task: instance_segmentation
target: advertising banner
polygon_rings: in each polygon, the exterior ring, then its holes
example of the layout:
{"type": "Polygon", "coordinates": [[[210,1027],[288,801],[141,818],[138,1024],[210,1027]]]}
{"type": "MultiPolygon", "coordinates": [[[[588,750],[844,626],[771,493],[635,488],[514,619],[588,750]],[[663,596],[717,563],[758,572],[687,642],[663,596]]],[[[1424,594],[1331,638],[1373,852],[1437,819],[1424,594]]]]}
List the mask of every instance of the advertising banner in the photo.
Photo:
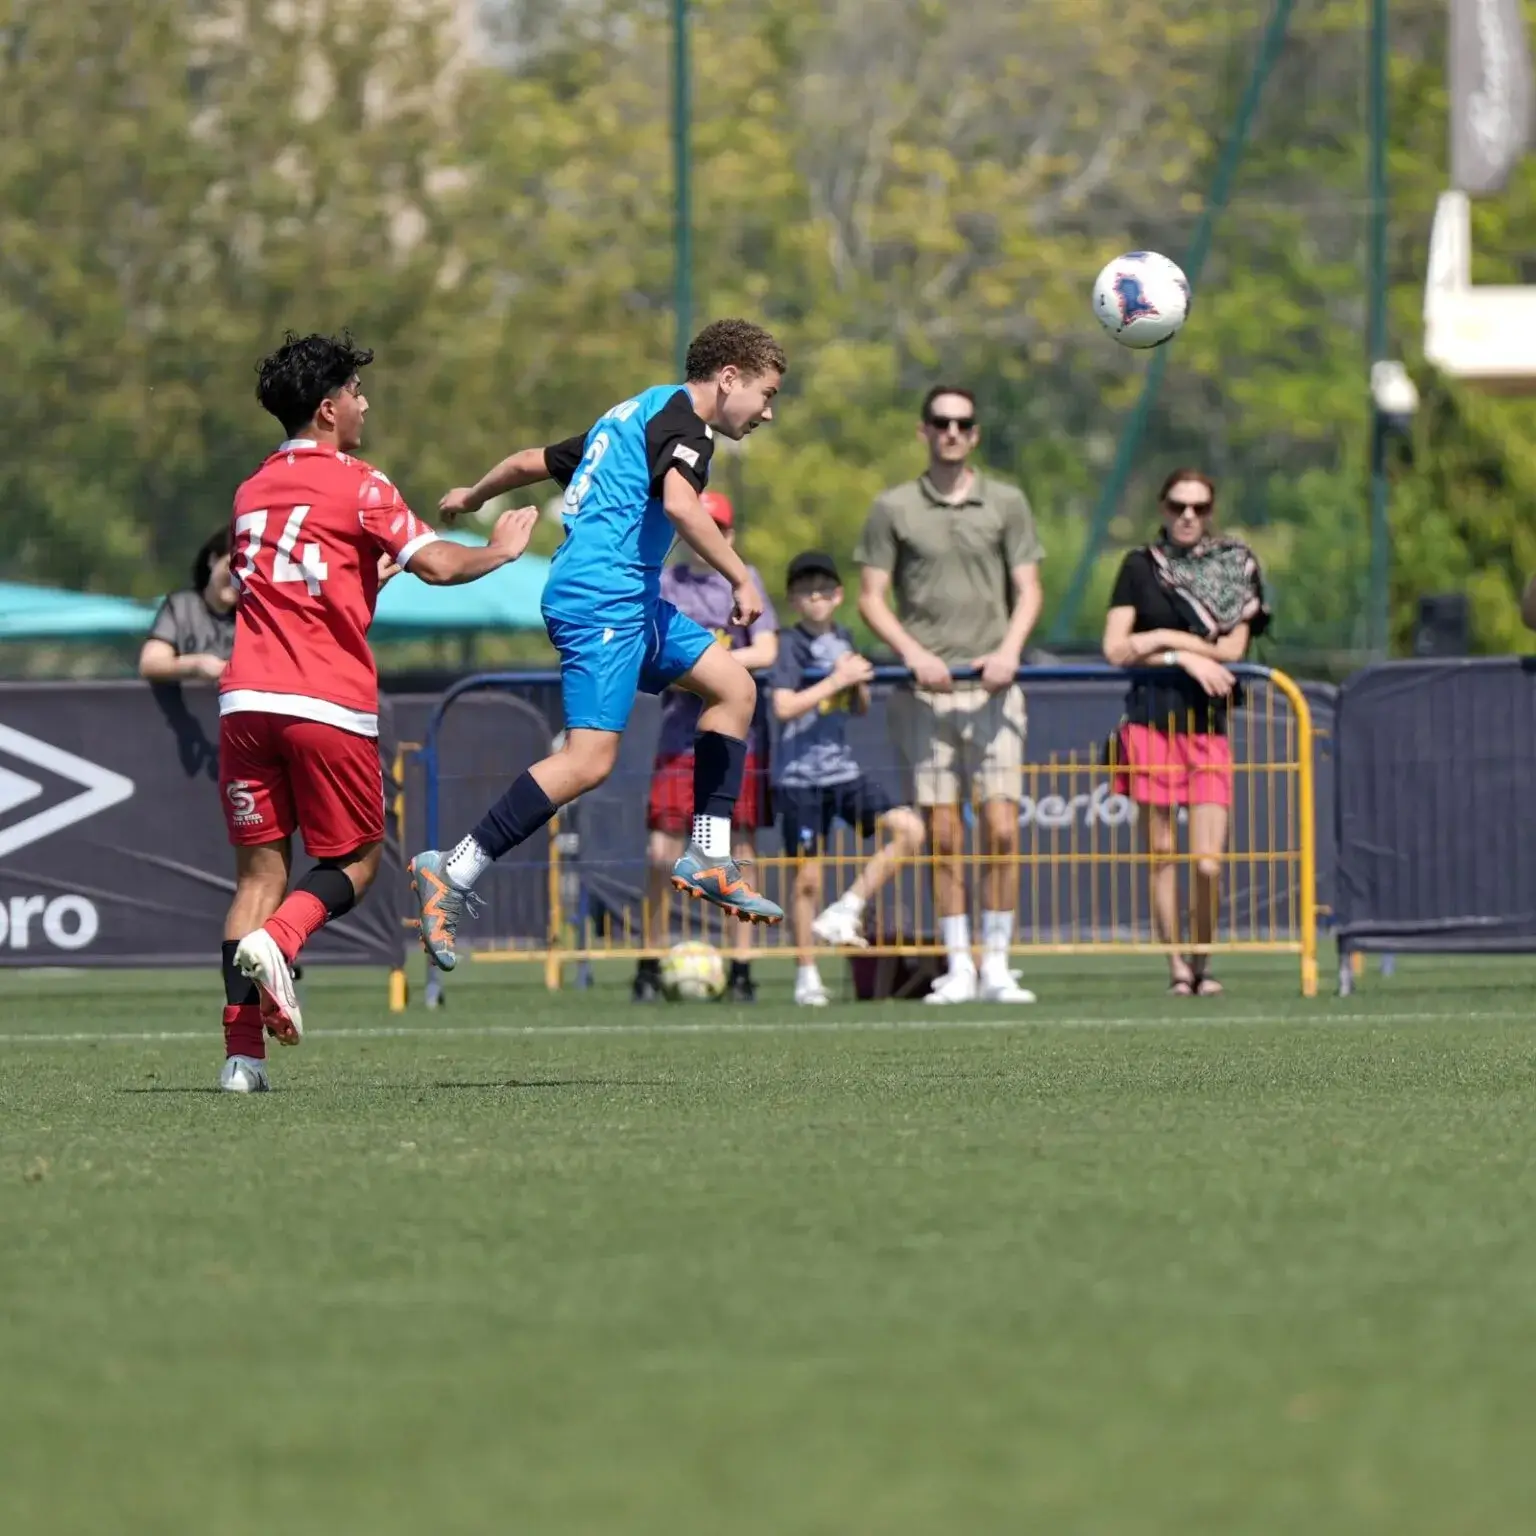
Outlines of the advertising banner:
{"type": "MultiPolygon", "coordinates": [[[[212,688],[153,687],[139,683],[50,683],[0,684],[0,966],[204,966],[217,971],[225,915],[233,890],[233,854],[227,843],[217,779],[217,696],[212,688]]],[[[403,956],[403,884],[399,848],[390,842],[376,887],[356,910],[319,933],[305,952],[306,961],[395,966],[403,956]]],[[[389,733],[388,701],[381,701],[381,732],[389,733]]],[[[305,869],[302,851],[296,848],[295,873],[305,869]]]]}
{"type": "Polygon", "coordinates": [[[1346,950],[1490,952],[1536,950],[1536,820],[1530,804],[1536,779],[1536,660],[1514,657],[1389,663],[1357,673],[1341,690],[1338,726],[1338,836],[1339,940],[1346,950]]]}

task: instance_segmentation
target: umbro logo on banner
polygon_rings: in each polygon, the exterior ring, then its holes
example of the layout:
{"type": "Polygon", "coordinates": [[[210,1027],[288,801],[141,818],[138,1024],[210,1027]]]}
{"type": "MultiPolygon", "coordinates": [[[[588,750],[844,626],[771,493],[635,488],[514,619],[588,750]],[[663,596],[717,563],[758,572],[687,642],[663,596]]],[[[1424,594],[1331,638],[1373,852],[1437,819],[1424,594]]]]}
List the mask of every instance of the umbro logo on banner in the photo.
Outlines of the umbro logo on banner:
{"type": "Polygon", "coordinates": [[[129,799],[135,792],[134,782],[125,776],[0,723],[0,858],[129,799]],[[45,786],[9,764],[19,764],[63,780],[80,791],[7,825],[8,813],[44,796],[45,786]]]}

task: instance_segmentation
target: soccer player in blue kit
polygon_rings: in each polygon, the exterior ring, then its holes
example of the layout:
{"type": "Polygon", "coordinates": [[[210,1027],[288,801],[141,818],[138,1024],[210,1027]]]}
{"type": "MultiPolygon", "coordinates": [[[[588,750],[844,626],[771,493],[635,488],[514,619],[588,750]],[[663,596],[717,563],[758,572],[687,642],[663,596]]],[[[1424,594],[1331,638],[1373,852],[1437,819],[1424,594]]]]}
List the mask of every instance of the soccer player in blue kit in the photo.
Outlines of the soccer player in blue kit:
{"type": "Polygon", "coordinates": [[[544,825],[560,807],[603,782],[612,771],[636,693],[681,686],[704,700],[696,741],[692,839],[673,869],[673,886],[750,922],[777,924],[783,911],[749,886],[731,855],[731,813],[740,792],[757,694],[755,680],[710,633],[657,596],[661,569],[676,534],[733,585],[733,625],[748,626],[761,614],[762,599],[744,564],[701,505],[716,433],[739,441],[773,416],[772,404],[787,366],[784,351],[768,331],[734,318],[711,323],[693,339],[686,356],[686,383],[656,386],[612,408],[585,433],[557,444],[513,453],[470,487],[451,490],[439,505],[448,522],[508,491],[551,478],[564,486],[564,540],[554,558],[541,605],[549,636],[560,655],[566,739],[561,749],[522,774],[453,850],[420,852],[409,864],[423,947],[439,969],[453,969],[458,924],[475,910],[474,884],[485,869],[544,825]]]}

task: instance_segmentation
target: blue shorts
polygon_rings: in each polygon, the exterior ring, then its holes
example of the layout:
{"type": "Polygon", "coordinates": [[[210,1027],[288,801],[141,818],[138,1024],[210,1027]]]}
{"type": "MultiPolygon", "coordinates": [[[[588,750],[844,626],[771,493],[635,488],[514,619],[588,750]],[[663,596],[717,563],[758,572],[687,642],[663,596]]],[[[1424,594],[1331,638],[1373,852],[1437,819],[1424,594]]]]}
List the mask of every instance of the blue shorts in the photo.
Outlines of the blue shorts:
{"type": "Polygon", "coordinates": [[[644,620],[617,626],[545,615],[547,633],[559,652],[565,727],[621,732],[626,728],[636,692],[659,693],[691,669],[715,640],[714,635],[665,601],[658,601],[644,620]]]}
{"type": "Polygon", "coordinates": [[[835,821],[842,820],[866,838],[873,835],[881,818],[894,808],[894,802],[878,784],[865,776],[832,786],[796,787],[776,786],[773,792],[774,809],[779,822],[784,853],[793,857],[813,857],[829,834],[835,821]]]}

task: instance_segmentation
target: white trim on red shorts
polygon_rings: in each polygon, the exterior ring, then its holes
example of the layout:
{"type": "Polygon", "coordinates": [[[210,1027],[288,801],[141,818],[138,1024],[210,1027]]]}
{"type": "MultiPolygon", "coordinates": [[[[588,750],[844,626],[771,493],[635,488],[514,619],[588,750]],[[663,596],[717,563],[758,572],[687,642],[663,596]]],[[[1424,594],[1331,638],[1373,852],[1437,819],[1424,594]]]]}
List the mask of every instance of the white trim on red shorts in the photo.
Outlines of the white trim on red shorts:
{"type": "Polygon", "coordinates": [[[378,736],[377,713],[353,710],[328,700],[303,695],[243,689],[231,689],[220,694],[220,716],[241,712],[254,712],[282,715],[327,724],[356,735],[373,738],[378,736]]]}

